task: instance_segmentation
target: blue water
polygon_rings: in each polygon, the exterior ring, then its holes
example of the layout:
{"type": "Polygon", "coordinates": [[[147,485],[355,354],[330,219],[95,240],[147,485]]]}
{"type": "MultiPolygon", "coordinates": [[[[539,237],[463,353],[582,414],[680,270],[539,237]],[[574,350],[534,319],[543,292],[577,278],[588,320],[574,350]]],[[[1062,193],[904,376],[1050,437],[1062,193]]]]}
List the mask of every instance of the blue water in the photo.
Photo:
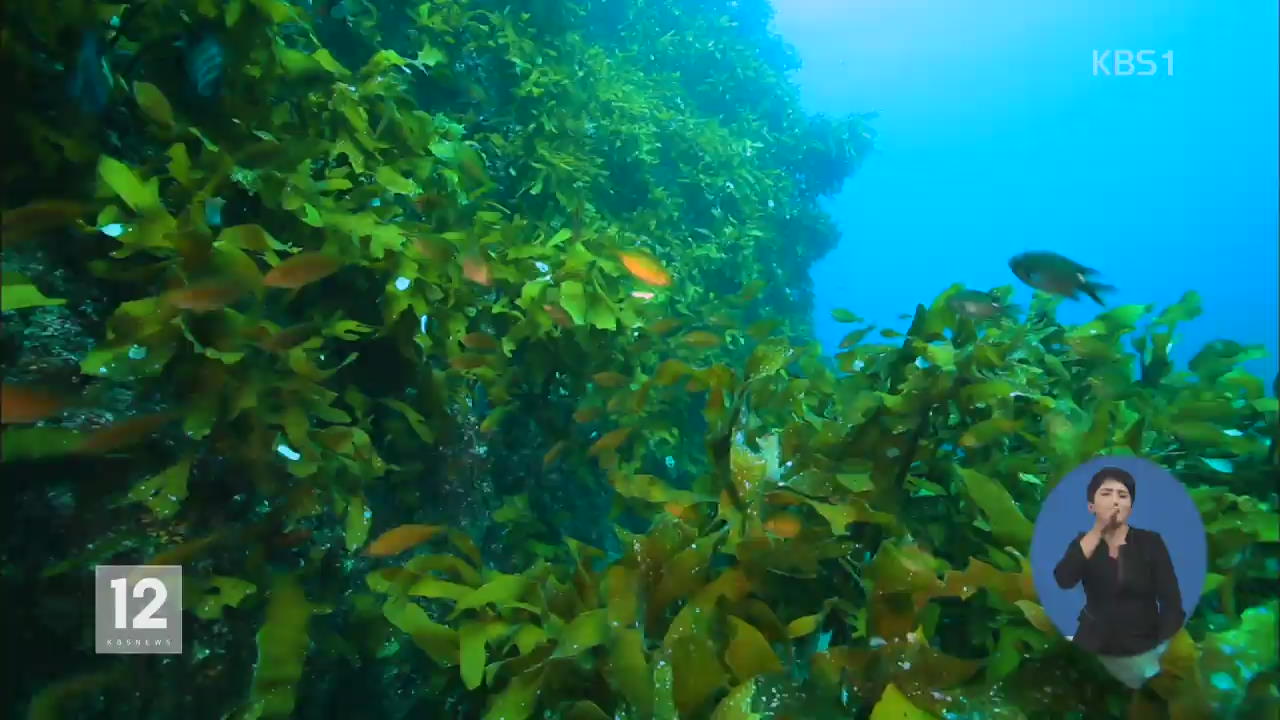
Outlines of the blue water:
{"type": "MultiPolygon", "coordinates": [[[[819,339],[830,353],[848,328],[830,320],[830,309],[844,306],[880,325],[906,329],[898,317],[957,281],[982,289],[1011,283],[1019,286],[1016,302],[1027,303],[1031,293],[1007,270],[1007,258],[1028,249],[1054,250],[1102,271],[1101,281],[1120,287],[1108,303],[1173,303],[1189,288],[1201,292],[1205,314],[1181,329],[1174,356],[1184,364],[1205,342],[1220,337],[1265,345],[1271,356],[1246,366],[1269,383],[1277,371],[1277,267],[1277,154],[1277,2],[1173,1],[1031,3],[1020,0],[775,0],[775,29],[796,48],[805,66],[795,75],[808,110],[835,114],[878,110],[879,150],[827,205],[844,233],[840,245],[813,269],[819,339]],[[1107,49],[1174,51],[1171,77],[1162,58],[1156,76],[1094,76],[1092,52],[1107,49]]],[[[1087,302],[1065,304],[1061,317],[1068,322],[1087,321],[1099,308],[1087,302]]]]}

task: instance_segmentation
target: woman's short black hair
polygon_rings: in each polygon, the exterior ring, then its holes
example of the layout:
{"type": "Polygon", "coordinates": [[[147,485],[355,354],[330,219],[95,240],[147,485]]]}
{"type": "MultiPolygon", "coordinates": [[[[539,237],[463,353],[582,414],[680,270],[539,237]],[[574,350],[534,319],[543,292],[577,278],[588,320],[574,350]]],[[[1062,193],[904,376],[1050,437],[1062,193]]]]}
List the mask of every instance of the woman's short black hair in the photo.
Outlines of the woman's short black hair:
{"type": "Polygon", "coordinates": [[[1109,466],[1103,468],[1093,475],[1087,487],[1087,499],[1089,503],[1094,502],[1095,495],[1100,486],[1107,480],[1114,480],[1122,484],[1127,489],[1132,504],[1136,499],[1136,489],[1134,477],[1128,472],[1117,467],[1109,466]]]}

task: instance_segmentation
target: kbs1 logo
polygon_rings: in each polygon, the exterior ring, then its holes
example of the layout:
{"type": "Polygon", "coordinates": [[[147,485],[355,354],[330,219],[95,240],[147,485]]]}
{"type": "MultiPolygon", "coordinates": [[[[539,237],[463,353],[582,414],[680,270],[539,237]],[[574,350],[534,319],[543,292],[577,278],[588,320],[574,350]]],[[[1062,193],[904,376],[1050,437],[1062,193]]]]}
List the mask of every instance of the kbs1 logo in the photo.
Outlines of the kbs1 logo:
{"type": "Polygon", "coordinates": [[[1158,74],[1163,69],[1165,75],[1170,76],[1174,74],[1173,58],[1174,52],[1171,50],[1157,56],[1157,51],[1148,49],[1135,51],[1118,49],[1114,50],[1092,50],[1092,75],[1097,76],[1150,76],[1158,74]]]}

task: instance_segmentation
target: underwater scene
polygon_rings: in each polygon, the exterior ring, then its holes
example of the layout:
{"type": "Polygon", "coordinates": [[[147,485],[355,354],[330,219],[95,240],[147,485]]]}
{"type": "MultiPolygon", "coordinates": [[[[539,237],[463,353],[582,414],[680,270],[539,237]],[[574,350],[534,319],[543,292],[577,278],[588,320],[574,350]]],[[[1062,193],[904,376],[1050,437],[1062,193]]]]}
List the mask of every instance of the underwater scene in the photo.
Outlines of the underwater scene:
{"type": "MultiPolygon", "coordinates": [[[[1280,375],[1277,371],[1275,12],[1231,11],[1239,27],[1270,28],[1269,71],[1209,84],[1270,114],[1153,104],[1177,126],[1145,146],[1151,157],[1176,157],[1227,221],[1190,217],[1196,190],[1090,203],[1068,196],[1049,159],[1034,176],[1010,170],[1035,128],[1004,132],[1034,114],[1007,98],[1047,83],[1028,72],[987,95],[961,98],[954,63],[895,61],[897,38],[964,32],[925,3],[713,0],[59,0],[4,4],[0,41],[11,101],[0,117],[9,152],[0,170],[0,474],[8,497],[0,516],[9,714],[14,718],[584,720],[1280,720],[1280,375]],[[1138,655],[1085,649],[1096,596],[1066,627],[1042,577],[1077,580],[1088,558],[1118,585],[1155,562],[1162,626],[1138,655]],[[1168,225],[1202,223],[1172,242],[1108,212],[1126,203],[1168,225]],[[1058,524],[1047,569],[1033,566],[1046,522],[1087,508],[1097,525],[1058,524]],[[1156,488],[1175,497],[1160,526],[1156,488]],[[921,78],[907,94],[894,84],[907,71],[921,78]]],[[[1079,82],[1125,98],[1174,77],[1173,51],[1126,55],[1121,35],[1069,43],[1079,82]]],[[[1187,48],[1206,25],[1210,7],[1177,20],[1187,48]]],[[[1080,117],[1056,108],[1055,145],[1080,117]]]]}

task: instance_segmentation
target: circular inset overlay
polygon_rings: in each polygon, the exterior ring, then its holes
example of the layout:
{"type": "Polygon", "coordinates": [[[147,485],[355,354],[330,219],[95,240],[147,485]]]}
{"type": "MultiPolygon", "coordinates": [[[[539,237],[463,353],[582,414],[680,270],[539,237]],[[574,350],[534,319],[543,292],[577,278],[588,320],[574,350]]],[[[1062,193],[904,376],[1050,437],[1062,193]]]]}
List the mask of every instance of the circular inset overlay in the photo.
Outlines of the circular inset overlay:
{"type": "Polygon", "coordinates": [[[1033,578],[1043,609],[1061,633],[1083,647],[1102,656],[1126,656],[1152,651],[1131,636],[1126,642],[1115,639],[1118,635],[1141,635],[1155,626],[1160,636],[1151,640],[1151,647],[1177,630],[1194,611],[1207,578],[1207,538],[1202,517],[1183,485],[1167,470],[1149,460],[1128,456],[1108,456],[1091,459],[1064,476],[1047,498],[1036,519],[1031,551],[1033,578]],[[1095,526],[1098,513],[1127,523],[1126,539],[1113,555],[1106,541],[1093,545],[1093,553],[1086,556],[1079,540],[1095,526]],[[1179,599],[1182,613],[1173,607],[1168,616],[1160,600],[1179,599]],[[1154,615],[1143,608],[1158,607],[1154,615]],[[1177,596],[1167,589],[1176,584],[1177,596]],[[1121,472],[1106,472],[1109,467],[1121,472]]]}

